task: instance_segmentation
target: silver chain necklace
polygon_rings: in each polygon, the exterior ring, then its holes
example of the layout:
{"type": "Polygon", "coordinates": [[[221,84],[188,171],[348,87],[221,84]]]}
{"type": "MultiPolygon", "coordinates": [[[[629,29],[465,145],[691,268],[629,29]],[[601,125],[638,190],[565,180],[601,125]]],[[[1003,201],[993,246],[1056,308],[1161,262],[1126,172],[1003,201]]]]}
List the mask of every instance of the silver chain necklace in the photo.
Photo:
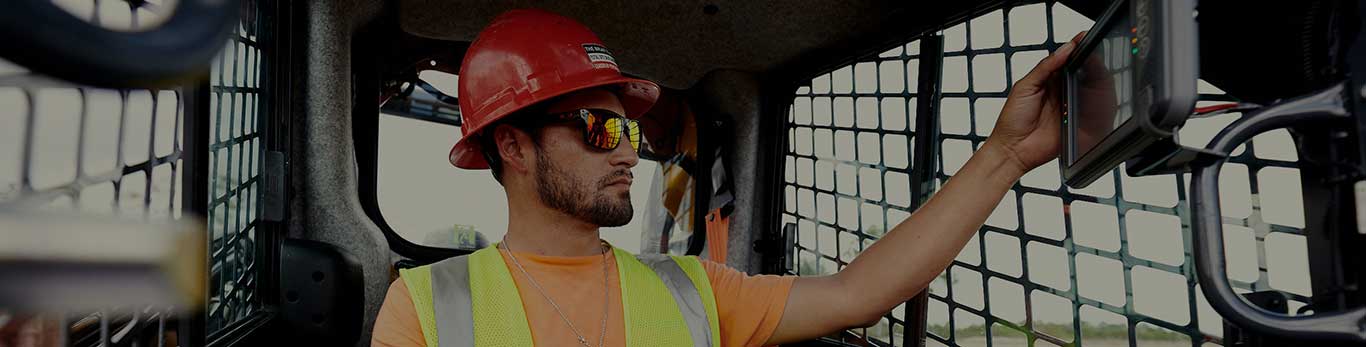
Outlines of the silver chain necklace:
{"type": "MultiPolygon", "coordinates": [[[[508,243],[505,238],[502,243],[503,247],[507,252],[509,257],[517,267],[524,275],[533,286],[550,304],[577,337],[579,344],[586,347],[591,347],[587,339],[574,325],[566,316],[557,303],[554,302],[543,289],[525,269],[515,256],[508,243]]],[[[601,324],[601,331],[598,346],[600,347],[604,346],[609,306],[609,298],[607,258],[610,248],[603,242],[604,249],[602,263],[604,296],[603,303],[603,314],[601,324]]]]}

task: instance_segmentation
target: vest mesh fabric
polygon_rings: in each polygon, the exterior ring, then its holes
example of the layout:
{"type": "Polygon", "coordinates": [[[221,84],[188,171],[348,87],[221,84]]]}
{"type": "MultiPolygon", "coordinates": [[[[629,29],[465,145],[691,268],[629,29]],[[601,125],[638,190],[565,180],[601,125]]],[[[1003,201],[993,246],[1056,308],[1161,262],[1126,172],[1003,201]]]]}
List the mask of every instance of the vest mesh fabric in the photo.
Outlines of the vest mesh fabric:
{"type": "Polygon", "coordinates": [[[475,346],[483,347],[492,346],[533,346],[533,340],[518,289],[496,246],[482,249],[470,255],[469,269],[470,273],[470,284],[473,306],[472,310],[474,318],[475,346]]]}
{"type": "Polygon", "coordinates": [[[676,263],[683,269],[697,289],[702,299],[707,312],[707,317],[710,325],[712,341],[712,346],[721,347],[720,341],[721,337],[719,329],[719,317],[718,310],[713,289],[710,284],[710,281],[700,260],[693,256],[671,256],[676,263]]]}
{"type": "MultiPolygon", "coordinates": [[[[654,271],[626,251],[613,248],[618,270],[627,346],[694,346],[685,320],[672,293],[654,271]]],[[[470,296],[477,299],[472,301],[475,346],[533,346],[533,340],[520,295],[508,266],[495,245],[469,255],[470,296]]],[[[440,347],[436,327],[430,265],[400,271],[417,311],[427,347],[440,347]]],[[[714,294],[702,264],[694,257],[672,256],[673,261],[683,269],[703,300],[710,325],[713,346],[720,346],[719,322],[714,294]]]]}
{"type": "Polygon", "coordinates": [[[400,270],[400,278],[404,281],[416,310],[426,345],[432,347],[439,346],[436,328],[434,307],[432,293],[430,267],[424,266],[415,268],[400,270]]]}
{"type": "Polygon", "coordinates": [[[625,323],[626,346],[693,346],[692,340],[682,314],[669,290],[652,269],[636,260],[629,252],[613,248],[618,268],[625,323]]]}

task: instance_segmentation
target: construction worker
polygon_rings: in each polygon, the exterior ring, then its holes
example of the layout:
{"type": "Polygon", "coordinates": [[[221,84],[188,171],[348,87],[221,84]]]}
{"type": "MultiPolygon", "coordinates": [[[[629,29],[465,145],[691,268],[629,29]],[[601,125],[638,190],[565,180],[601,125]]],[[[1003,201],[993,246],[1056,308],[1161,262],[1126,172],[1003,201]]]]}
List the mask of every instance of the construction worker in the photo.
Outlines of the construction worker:
{"type": "Polygon", "coordinates": [[[539,10],[515,10],[500,15],[473,40],[460,67],[458,98],[464,119],[463,136],[451,151],[450,162],[463,169],[489,169],[506,191],[509,213],[508,231],[502,241],[475,253],[404,271],[391,286],[376,321],[372,345],[385,346],[759,346],[804,341],[850,328],[869,326],[925,288],[941,272],[978,229],[1008,189],[1029,170],[1055,158],[1060,140],[1058,95],[1048,82],[1075,44],[1067,43],[1015,84],[992,135],[932,199],[836,274],[816,277],[750,276],[720,264],[691,257],[630,254],[601,241],[598,228],[624,225],[633,217],[629,193],[640,134],[632,119],[647,111],[659,95],[659,87],[651,82],[622,76],[612,55],[594,33],[572,19],[539,10]]]}

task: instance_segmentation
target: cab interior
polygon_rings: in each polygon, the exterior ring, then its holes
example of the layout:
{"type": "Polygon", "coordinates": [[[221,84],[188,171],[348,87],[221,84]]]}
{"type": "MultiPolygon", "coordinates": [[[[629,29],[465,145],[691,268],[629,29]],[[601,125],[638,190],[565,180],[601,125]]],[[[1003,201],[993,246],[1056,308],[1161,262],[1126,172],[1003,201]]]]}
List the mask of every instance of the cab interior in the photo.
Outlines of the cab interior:
{"type": "MultiPolygon", "coordinates": [[[[240,0],[230,38],[203,73],[149,90],[135,85],[90,87],[77,77],[58,83],[0,77],[0,105],[13,175],[0,178],[0,211],[32,211],[196,221],[205,232],[203,306],[175,314],[132,308],[63,314],[63,345],[273,345],[285,342],[325,345],[368,345],[375,316],[398,270],[472,252],[469,246],[443,246],[422,240],[386,203],[386,174],[419,169],[393,164],[423,161],[446,165],[445,146],[421,151],[385,150],[401,134],[383,129],[393,119],[456,139],[460,123],[454,83],[467,45],[495,15],[516,8],[541,8],[577,19],[599,34],[627,75],[655,81],[665,92],[644,122],[650,149],[641,155],[659,172],[638,209],[656,211],[668,203],[671,230],[660,237],[657,224],[619,231],[654,238],[636,249],[705,256],[751,274],[821,275],[834,272],[927,199],[987,136],[1013,81],[1100,15],[1109,1],[751,1],[735,2],[355,0],[285,2],[240,0]],[[42,178],[49,162],[84,162],[101,149],[83,142],[70,149],[45,150],[43,138],[93,136],[117,136],[117,175],[94,175],[78,165],[73,178],[42,178]],[[48,116],[43,104],[65,98],[84,107],[70,115],[48,116]],[[709,229],[715,216],[728,220],[728,228],[709,229]]],[[[1055,162],[1028,174],[999,204],[997,211],[938,281],[877,324],[801,344],[805,346],[1068,346],[1093,345],[1231,346],[1248,333],[1225,325],[1196,289],[1191,261],[1187,181],[1181,174],[1132,178],[1119,169],[1085,191],[1063,186],[1055,162]]],[[[1267,293],[1292,315],[1359,305],[1355,289],[1334,291],[1355,277],[1320,275],[1338,241],[1314,239],[1321,207],[1300,162],[1310,159],[1291,132],[1260,136],[1233,159],[1225,222],[1238,227],[1228,234],[1231,278],[1241,292],[1267,293]]],[[[1355,39],[1357,2],[1320,1],[1269,4],[1200,0],[1201,105],[1232,102],[1268,103],[1325,87],[1345,75],[1343,57],[1325,54],[1355,39]]],[[[497,200],[469,186],[493,181],[434,180],[410,183],[450,193],[418,203],[434,207],[497,200]]],[[[1194,143],[1211,137],[1237,113],[1194,121],[1182,133],[1194,143]]],[[[14,76],[46,74],[11,62],[3,72],[14,76]]],[[[480,236],[496,242],[496,234],[485,228],[480,236]]]]}

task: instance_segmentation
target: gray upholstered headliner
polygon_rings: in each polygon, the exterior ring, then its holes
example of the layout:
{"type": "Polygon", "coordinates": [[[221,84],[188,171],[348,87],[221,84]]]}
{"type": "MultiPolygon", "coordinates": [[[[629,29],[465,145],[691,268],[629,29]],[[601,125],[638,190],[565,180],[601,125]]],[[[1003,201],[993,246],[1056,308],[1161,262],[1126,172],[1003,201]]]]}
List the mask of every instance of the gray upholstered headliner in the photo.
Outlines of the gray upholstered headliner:
{"type": "MultiPolygon", "coordinates": [[[[398,0],[400,23],[403,30],[419,36],[456,41],[472,41],[480,29],[499,13],[509,9],[531,7],[543,8],[577,19],[593,29],[614,53],[626,71],[669,87],[683,89],[689,88],[710,71],[720,69],[763,72],[794,62],[817,49],[829,49],[855,38],[863,39],[891,25],[910,25],[913,14],[910,8],[917,2],[884,0],[872,1],[785,1],[775,0],[719,1],[692,0],[654,1],[611,0],[593,1],[480,0],[476,1],[435,0],[398,0]],[[719,11],[711,16],[703,12],[704,5],[716,3],[719,11]]],[[[920,4],[919,8],[945,6],[920,4]]],[[[979,1],[954,1],[960,5],[979,1]]]]}

